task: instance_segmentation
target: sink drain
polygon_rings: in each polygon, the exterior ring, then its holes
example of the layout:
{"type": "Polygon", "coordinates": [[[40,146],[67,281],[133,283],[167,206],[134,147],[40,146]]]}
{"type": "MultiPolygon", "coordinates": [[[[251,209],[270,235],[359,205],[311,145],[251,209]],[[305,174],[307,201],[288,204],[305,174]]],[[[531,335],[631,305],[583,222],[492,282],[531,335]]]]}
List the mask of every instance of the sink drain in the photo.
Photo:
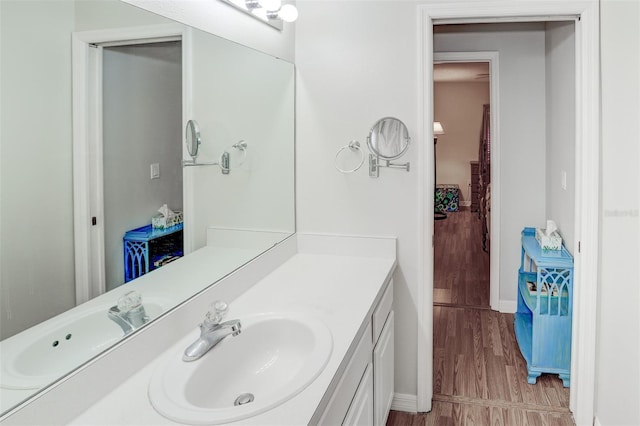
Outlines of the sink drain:
{"type": "Polygon", "coordinates": [[[250,403],[254,401],[254,395],[251,393],[243,393],[236,398],[234,402],[234,406],[237,406],[246,404],[250,403]]]}

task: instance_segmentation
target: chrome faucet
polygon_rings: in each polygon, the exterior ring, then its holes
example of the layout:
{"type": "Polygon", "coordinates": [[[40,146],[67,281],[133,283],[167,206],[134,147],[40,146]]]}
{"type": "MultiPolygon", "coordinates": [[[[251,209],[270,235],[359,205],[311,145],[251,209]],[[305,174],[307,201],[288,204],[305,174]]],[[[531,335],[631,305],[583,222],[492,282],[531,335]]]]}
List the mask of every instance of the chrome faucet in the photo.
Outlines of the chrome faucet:
{"type": "Polygon", "coordinates": [[[200,329],[201,333],[199,338],[185,349],[182,359],[186,362],[197,360],[210,350],[226,337],[230,335],[236,336],[241,333],[241,324],[239,320],[232,320],[221,323],[228,310],[228,304],[223,301],[217,301],[212,304],[213,310],[208,312],[204,320],[200,325],[200,329]]]}
{"type": "Polygon", "coordinates": [[[109,318],[118,324],[124,332],[125,336],[132,332],[149,321],[149,318],[146,314],[144,306],[142,304],[142,297],[137,291],[131,291],[126,293],[118,299],[117,304],[109,309],[107,314],[109,318]]]}

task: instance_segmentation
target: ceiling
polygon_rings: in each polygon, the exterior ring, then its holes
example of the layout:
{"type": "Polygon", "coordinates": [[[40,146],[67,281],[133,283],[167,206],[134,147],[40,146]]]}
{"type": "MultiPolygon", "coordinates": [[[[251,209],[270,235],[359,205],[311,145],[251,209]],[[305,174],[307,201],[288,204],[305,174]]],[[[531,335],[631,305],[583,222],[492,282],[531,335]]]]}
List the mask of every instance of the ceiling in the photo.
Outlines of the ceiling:
{"type": "Polygon", "coordinates": [[[489,82],[489,62],[470,62],[468,63],[450,62],[448,63],[444,63],[434,64],[434,69],[433,78],[434,82],[489,82]]]}

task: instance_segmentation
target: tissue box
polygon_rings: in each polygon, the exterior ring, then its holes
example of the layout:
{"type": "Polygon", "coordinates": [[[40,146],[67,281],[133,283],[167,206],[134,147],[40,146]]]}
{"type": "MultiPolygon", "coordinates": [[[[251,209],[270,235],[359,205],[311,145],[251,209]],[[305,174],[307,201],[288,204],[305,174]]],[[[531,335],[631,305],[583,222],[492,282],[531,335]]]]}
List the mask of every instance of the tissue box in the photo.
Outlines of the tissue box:
{"type": "Polygon", "coordinates": [[[155,229],[165,229],[183,223],[183,213],[180,211],[175,211],[173,215],[166,217],[160,213],[157,214],[152,217],[152,227],[155,229]]]}
{"type": "Polygon", "coordinates": [[[536,227],[536,232],[535,237],[539,244],[542,250],[551,251],[557,251],[561,250],[562,246],[562,239],[558,232],[554,231],[551,235],[547,236],[544,230],[536,227]]]}

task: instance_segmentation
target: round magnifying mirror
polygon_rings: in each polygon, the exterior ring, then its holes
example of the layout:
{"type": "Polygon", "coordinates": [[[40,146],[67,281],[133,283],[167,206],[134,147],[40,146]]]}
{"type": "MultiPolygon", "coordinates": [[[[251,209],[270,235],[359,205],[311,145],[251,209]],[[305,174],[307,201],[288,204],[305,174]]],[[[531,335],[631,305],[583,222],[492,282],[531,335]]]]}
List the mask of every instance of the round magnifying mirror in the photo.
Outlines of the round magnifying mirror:
{"type": "Polygon", "coordinates": [[[369,150],[377,156],[386,160],[392,160],[398,158],[404,154],[408,148],[410,140],[407,128],[401,120],[391,117],[386,117],[377,121],[373,126],[369,134],[367,141],[369,150]]]}
{"type": "Polygon", "coordinates": [[[186,147],[188,152],[191,157],[195,158],[198,154],[199,146],[201,142],[199,127],[198,123],[194,120],[189,120],[186,125],[185,138],[186,147]]]}

